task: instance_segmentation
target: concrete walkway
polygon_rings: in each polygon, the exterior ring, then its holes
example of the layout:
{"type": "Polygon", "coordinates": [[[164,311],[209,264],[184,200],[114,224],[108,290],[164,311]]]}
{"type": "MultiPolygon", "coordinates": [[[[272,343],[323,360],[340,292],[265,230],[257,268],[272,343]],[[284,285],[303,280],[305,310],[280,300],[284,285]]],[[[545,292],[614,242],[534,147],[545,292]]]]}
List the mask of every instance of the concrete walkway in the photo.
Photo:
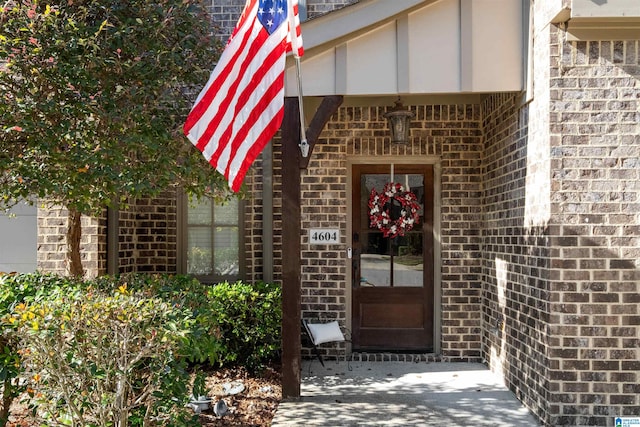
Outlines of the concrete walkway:
{"type": "Polygon", "coordinates": [[[352,371],[348,371],[346,362],[327,361],[324,369],[317,360],[303,362],[301,393],[301,400],[281,402],[271,426],[448,426],[532,427],[541,425],[502,383],[498,377],[481,364],[436,362],[432,363],[390,362],[351,362],[352,371]]]}

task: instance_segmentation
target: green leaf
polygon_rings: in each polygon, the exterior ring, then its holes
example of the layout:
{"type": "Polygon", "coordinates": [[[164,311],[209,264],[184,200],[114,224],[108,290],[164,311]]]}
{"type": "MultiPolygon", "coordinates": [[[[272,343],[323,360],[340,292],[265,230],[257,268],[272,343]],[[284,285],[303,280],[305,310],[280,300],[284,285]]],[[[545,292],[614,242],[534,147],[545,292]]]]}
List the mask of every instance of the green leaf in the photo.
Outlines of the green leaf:
{"type": "Polygon", "coordinates": [[[99,213],[107,205],[133,197],[152,197],[173,186],[182,185],[189,192],[201,195],[211,188],[214,193],[226,194],[224,181],[181,134],[180,129],[195,95],[184,97],[184,89],[203,86],[221,45],[210,35],[211,29],[205,10],[198,2],[171,0],[160,2],[109,0],[105,2],[64,2],[54,9],[37,7],[33,19],[29,18],[31,2],[16,2],[14,7],[3,12],[3,21],[0,27],[0,61],[11,56],[11,67],[0,68],[0,121],[3,125],[0,134],[0,170],[11,172],[0,188],[0,204],[10,206],[21,197],[34,194],[85,214],[99,213]],[[25,130],[16,133],[14,125],[25,130]]]}

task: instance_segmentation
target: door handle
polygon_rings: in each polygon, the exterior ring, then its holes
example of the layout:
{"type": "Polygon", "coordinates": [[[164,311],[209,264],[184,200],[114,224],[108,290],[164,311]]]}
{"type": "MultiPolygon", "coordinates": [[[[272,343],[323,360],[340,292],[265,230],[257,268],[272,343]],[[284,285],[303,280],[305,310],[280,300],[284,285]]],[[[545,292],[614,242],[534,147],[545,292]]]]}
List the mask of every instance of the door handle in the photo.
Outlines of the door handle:
{"type": "Polygon", "coordinates": [[[351,250],[352,260],[352,287],[354,288],[358,287],[360,280],[360,268],[359,251],[357,248],[351,250]]]}
{"type": "Polygon", "coordinates": [[[352,260],[352,288],[356,288],[359,286],[360,278],[359,268],[360,268],[359,261],[359,233],[355,231],[352,235],[352,242],[353,248],[348,248],[348,258],[352,260]]]}

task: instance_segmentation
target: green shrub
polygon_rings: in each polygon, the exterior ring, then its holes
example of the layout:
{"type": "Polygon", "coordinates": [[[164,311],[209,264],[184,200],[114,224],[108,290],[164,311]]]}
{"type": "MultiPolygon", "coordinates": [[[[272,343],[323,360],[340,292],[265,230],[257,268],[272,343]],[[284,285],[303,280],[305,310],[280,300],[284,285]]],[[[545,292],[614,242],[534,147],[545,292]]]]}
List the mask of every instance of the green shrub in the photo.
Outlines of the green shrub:
{"type": "Polygon", "coordinates": [[[219,338],[223,345],[220,355],[220,364],[240,364],[251,370],[259,369],[264,363],[273,359],[278,354],[281,343],[281,289],[278,285],[266,284],[249,285],[239,282],[231,284],[224,282],[210,288],[207,294],[211,311],[216,318],[212,320],[216,325],[219,338]]]}
{"type": "Polygon", "coordinates": [[[155,296],[171,304],[191,310],[194,322],[181,353],[189,362],[196,364],[208,364],[212,366],[241,365],[251,370],[257,370],[278,356],[281,343],[281,289],[279,285],[260,283],[254,285],[241,282],[231,283],[225,282],[215,285],[206,285],[188,276],[148,275],[122,275],[116,278],[102,278],[102,287],[110,287],[126,285],[131,289],[155,296]]]}
{"type": "Polygon", "coordinates": [[[0,327],[2,334],[0,338],[0,381],[2,385],[2,406],[0,410],[0,426],[4,426],[8,419],[10,404],[25,388],[18,378],[23,374],[24,364],[19,353],[19,341],[15,319],[16,310],[20,310],[26,303],[46,300],[52,295],[56,295],[73,293],[80,286],[79,282],[72,279],[64,278],[52,275],[30,274],[1,274],[0,279],[0,327]]]}
{"type": "Polygon", "coordinates": [[[68,423],[74,420],[82,425],[144,425],[185,426],[192,422],[191,414],[184,412],[183,403],[189,394],[186,364],[241,365],[255,371],[277,356],[280,348],[281,290],[279,286],[267,284],[223,283],[213,286],[202,284],[189,276],[149,275],[125,275],[85,281],[51,275],[26,274],[0,276],[0,315],[2,360],[3,402],[7,412],[12,399],[25,389],[17,385],[27,383],[43,417],[68,423]]]}
{"type": "Polygon", "coordinates": [[[219,336],[216,320],[218,316],[212,309],[208,296],[209,285],[205,285],[190,276],[150,275],[126,274],[114,278],[108,277],[103,277],[98,280],[98,284],[103,289],[111,289],[125,285],[137,292],[141,292],[149,296],[154,296],[175,306],[189,310],[194,321],[178,353],[192,364],[208,364],[212,366],[221,365],[221,360],[225,350],[219,336]]]}
{"type": "Polygon", "coordinates": [[[23,340],[21,354],[38,415],[48,422],[88,426],[105,426],[150,425],[163,426],[179,418],[189,394],[187,390],[188,374],[175,355],[183,337],[189,332],[191,313],[187,310],[176,308],[160,299],[133,292],[123,285],[112,293],[93,288],[89,285],[76,294],[57,295],[44,301],[18,305],[13,317],[23,340]]]}

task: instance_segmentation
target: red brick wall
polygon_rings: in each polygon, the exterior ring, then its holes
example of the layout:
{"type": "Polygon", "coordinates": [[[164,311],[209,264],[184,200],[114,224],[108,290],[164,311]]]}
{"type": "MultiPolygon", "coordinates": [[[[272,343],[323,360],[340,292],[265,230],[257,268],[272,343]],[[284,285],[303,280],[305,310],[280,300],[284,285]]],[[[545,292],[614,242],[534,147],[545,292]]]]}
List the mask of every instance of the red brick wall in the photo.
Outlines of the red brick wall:
{"type": "Polygon", "coordinates": [[[118,243],[118,272],[163,273],[177,273],[177,205],[176,190],[166,192],[155,198],[142,198],[129,201],[129,205],[119,211],[118,243]]]}
{"type": "Polygon", "coordinates": [[[483,291],[483,355],[493,370],[503,375],[507,384],[523,402],[537,413],[546,411],[546,391],[549,362],[549,343],[548,328],[550,299],[548,242],[546,225],[533,224],[526,219],[534,213],[531,207],[527,208],[528,193],[543,191],[544,185],[535,181],[531,168],[537,160],[531,160],[530,148],[533,142],[528,138],[529,108],[522,105],[522,94],[503,94],[490,96],[482,103],[483,125],[485,132],[485,143],[482,168],[484,225],[482,235],[483,291]]]}
{"type": "Polygon", "coordinates": [[[524,104],[522,96],[494,95],[484,101],[482,115],[486,141],[483,156],[483,194],[486,223],[483,234],[483,351],[492,368],[502,372],[511,390],[548,425],[611,425],[614,416],[628,416],[640,414],[640,263],[640,115],[637,102],[640,92],[639,41],[608,41],[566,42],[562,31],[554,26],[540,32],[538,41],[549,39],[549,46],[538,50],[537,63],[549,66],[536,74],[551,77],[535,79],[536,90],[531,104],[524,104]]]}
{"type": "MultiPolygon", "coordinates": [[[[257,158],[244,180],[244,185],[247,191],[244,201],[244,249],[245,279],[250,282],[261,281],[265,281],[264,264],[264,248],[263,239],[265,227],[270,226],[265,224],[265,220],[263,194],[265,188],[263,180],[263,171],[262,157],[270,151],[265,151],[261,156],[257,158]]],[[[272,273],[278,283],[281,279],[278,266],[278,271],[272,273]]],[[[273,264],[281,265],[280,257],[277,262],[273,264]]]]}
{"type": "MultiPolygon", "coordinates": [[[[68,220],[68,214],[66,209],[58,206],[49,206],[45,203],[41,203],[38,208],[37,221],[38,226],[37,243],[37,267],[38,271],[50,272],[64,275],[68,273],[66,258],[67,248],[66,236],[68,220]]],[[[106,255],[107,251],[106,236],[106,219],[104,215],[98,218],[83,216],[81,220],[82,229],[81,244],[81,259],[86,277],[95,277],[106,273],[106,255]]]]}
{"type": "MultiPolygon", "coordinates": [[[[441,265],[436,266],[442,274],[440,315],[441,319],[441,350],[444,357],[450,360],[481,360],[481,254],[480,250],[482,222],[481,199],[481,162],[482,140],[479,105],[445,105],[441,106],[410,106],[416,115],[412,122],[411,141],[407,146],[391,145],[387,123],[383,116],[388,107],[343,107],[331,118],[315,148],[308,169],[303,171],[302,182],[302,318],[339,319],[344,326],[349,324],[350,285],[346,249],[349,243],[347,237],[347,207],[351,202],[347,193],[348,162],[375,162],[384,157],[389,164],[394,160],[423,162],[426,155],[434,162],[438,157],[441,168],[440,204],[441,208],[441,265]],[[308,228],[340,228],[342,240],[339,245],[309,246],[307,234],[308,228]]],[[[278,229],[281,223],[278,213],[281,204],[275,207],[278,229]]],[[[275,192],[279,196],[279,183],[275,192]]]]}

